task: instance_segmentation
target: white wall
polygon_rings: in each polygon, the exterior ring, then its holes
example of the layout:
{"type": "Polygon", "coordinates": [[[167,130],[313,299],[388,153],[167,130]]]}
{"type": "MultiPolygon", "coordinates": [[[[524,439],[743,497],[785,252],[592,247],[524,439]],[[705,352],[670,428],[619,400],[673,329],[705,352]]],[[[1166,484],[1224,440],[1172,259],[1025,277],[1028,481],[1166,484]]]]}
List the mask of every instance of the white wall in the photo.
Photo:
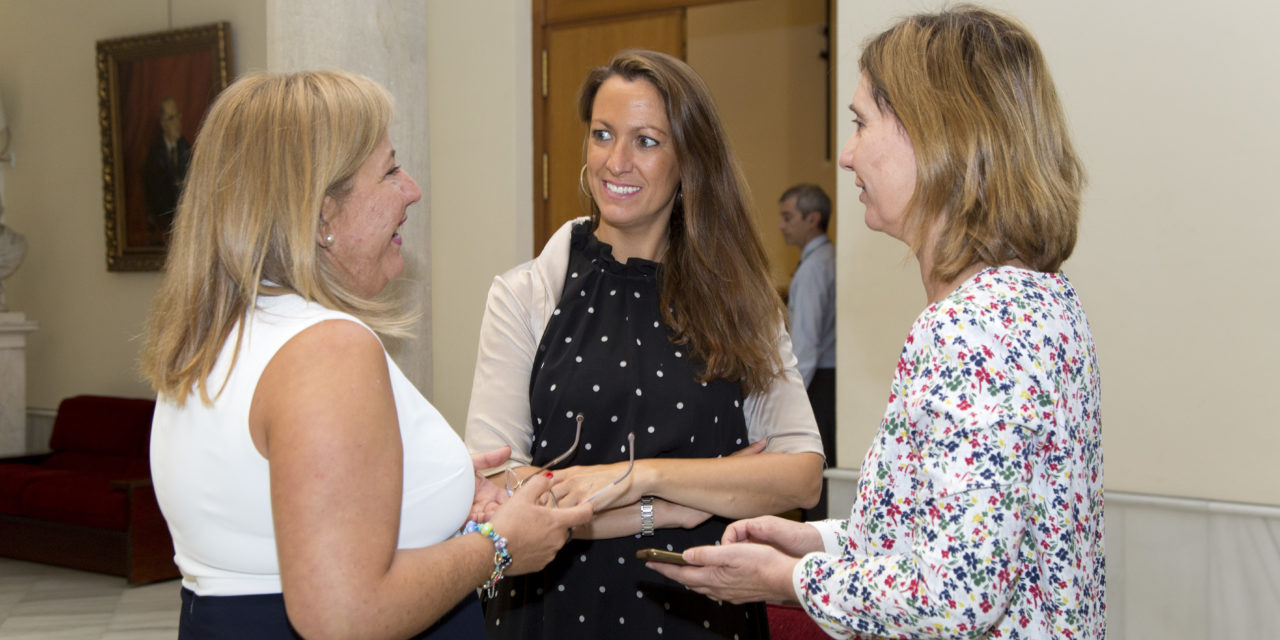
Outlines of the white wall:
{"type": "Polygon", "coordinates": [[[232,23],[233,61],[235,73],[265,66],[263,0],[222,0],[215,5],[201,0],[114,0],[110,3],[75,0],[0,0],[0,83],[18,162],[14,167],[5,166],[5,222],[28,238],[28,251],[22,267],[4,283],[9,307],[40,324],[28,341],[28,407],[53,409],[62,398],[84,392],[140,397],[152,395],[136,372],[138,340],[149,301],[159,281],[158,273],[107,273],[95,43],[100,40],[226,20],[232,23]]]}
{"type": "MultiPolygon", "coordinates": [[[[1106,483],[1109,490],[1280,505],[1280,467],[1272,461],[1280,445],[1280,429],[1268,403],[1280,378],[1271,364],[1280,359],[1280,333],[1272,326],[1280,308],[1271,274],[1271,256],[1280,244],[1280,193],[1273,188],[1280,164],[1274,149],[1280,148],[1280,45],[1272,35],[1280,25],[1280,5],[1268,0],[1228,0],[1212,6],[1154,0],[998,1],[987,3],[1021,19],[1039,39],[1053,73],[1089,177],[1077,250],[1064,268],[1081,293],[1097,343],[1102,369],[1106,483]]],[[[917,265],[904,259],[901,245],[851,222],[862,213],[851,174],[840,175],[837,208],[848,216],[840,229],[840,459],[859,461],[880,419],[896,357],[911,322],[924,303],[917,265]]],[[[856,84],[859,44],[904,13],[937,9],[933,1],[841,0],[838,4],[840,52],[838,95],[846,105],[856,84]]],[[[841,139],[850,133],[849,118],[841,111],[841,139]]]]}
{"type": "MultiPolygon", "coordinates": [[[[382,84],[394,98],[395,112],[388,133],[395,150],[397,162],[425,189],[431,175],[428,148],[428,79],[422,72],[426,57],[426,9],[419,0],[366,0],[358,4],[340,0],[266,0],[267,62],[270,72],[327,69],[342,69],[363,74],[382,84]]],[[[384,338],[384,343],[404,375],[418,388],[429,391],[432,387],[431,324],[432,320],[430,255],[431,207],[426,197],[406,212],[407,219],[400,229],[402,241],[401,254],[406,264],[402,278],[395,284],[405,304],[421,314],[409,331],[411,336],[401,339],[384,338]]]]}
{"type": "Polygon", "coordinates": [[[531,18],[527,2],[455,2],[440,0],[428,3],[426,72],[431,90],[428,104],[431,176],[424,200],[429,201],[432,219],[431,248],[432,282],[434,386],[427,396],[456,430],[463,429],[471,390],[480,323],[487,291],[493,276],[532,257],[532,107],[531,18]]]}

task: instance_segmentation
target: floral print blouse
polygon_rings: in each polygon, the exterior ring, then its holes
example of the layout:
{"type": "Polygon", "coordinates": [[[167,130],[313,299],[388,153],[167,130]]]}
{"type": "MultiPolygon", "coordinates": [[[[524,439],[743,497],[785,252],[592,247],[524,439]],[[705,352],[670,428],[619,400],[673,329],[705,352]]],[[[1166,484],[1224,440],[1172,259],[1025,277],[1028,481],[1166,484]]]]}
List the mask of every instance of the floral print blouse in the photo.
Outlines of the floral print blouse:
{"type": "Polygon", "coordinates": [[[1103,550],[1103,497],[1099,373],[1093,340],[1076,292],[1063,274],[1002,267],[986,269],[922,312],[911,329],[897,365],[884,418],[863,464],[850,519],[813,523],[823,534],[827,552],[807,554],[795,567],[792,584],[803,607],[831,635],[844,638],[1103,638],[1105,634],[1105,568],[1103,550]]]}

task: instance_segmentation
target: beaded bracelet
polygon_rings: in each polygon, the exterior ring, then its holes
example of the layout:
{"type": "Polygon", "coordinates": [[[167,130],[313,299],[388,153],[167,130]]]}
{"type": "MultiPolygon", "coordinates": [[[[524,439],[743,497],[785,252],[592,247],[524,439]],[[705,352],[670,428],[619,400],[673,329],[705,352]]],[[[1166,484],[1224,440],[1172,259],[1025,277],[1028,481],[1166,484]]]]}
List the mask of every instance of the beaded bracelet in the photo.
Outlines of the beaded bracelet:
{"type": "Polygon", "coordinates": [[[495,550],[494,557],[494,569],[484,587],[486,595],[490,599],[496,597],[496,585],[503,577],[504,570],[514,561],[507,550],[507,540],[495,532],[491,522],[486,522],[478,525],[475,521],[468,521],[463,528],[457,535],[463,535],[469,533],[479,533],[489,538],[492,542],[495,550]]]}

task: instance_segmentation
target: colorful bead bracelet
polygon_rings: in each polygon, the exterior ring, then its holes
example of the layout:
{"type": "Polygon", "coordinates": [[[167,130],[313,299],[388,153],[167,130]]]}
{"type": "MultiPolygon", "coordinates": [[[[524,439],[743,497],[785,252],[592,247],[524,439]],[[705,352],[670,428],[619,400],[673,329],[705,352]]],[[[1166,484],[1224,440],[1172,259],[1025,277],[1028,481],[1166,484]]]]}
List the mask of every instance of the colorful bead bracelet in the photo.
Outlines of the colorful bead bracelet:
{"type": "Polygon", "coordinates": [[[507,549],[507,540],[495,532],[491,522],[479,524],[474,521],[468,521],[463,528],[457,535],[463,535],[469,533],[479,533],[487,537],[492,541],[494,548],[494,569],[484,587],[487,597],[491,599],[495,597],[497,584],[503,577],[504,570],[512,563],[512,558],[507,549]]]}

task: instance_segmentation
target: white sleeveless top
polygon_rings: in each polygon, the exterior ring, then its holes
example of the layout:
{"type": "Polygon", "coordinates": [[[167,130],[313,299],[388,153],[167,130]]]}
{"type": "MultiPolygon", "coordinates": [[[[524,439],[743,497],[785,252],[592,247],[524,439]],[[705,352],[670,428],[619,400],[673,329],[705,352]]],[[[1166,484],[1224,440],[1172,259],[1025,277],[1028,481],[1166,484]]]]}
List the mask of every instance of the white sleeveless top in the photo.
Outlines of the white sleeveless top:
{"type": "MultiPolygon", "coordinates": [[[[282,592],[271,510],[268,463],[256,449],[249,432],[249,409],[261,374],[279,349],[302,330],[327,319],[345,319],[367,326],[353,317],[290,295],[259,297],[257,309],[250,314],[239,357],[222,393],[208,407],[194,394],[181,409],[164,394],[158,398],[152,426],[151,469],[156,496],[171,533],[184,586],[199,595],[245,595],[282,592]]],[[[432,405],[414,387],[388,355],[387,360],[403,445],[403,490],[398,548],[424,547],[448,539],[464,523],[472,501],[475,484],[471,460],[461,440],[432,405]]],[[[209,378],[210,392],[215,391],[225,377],[236,341],[233,329],[209,378]]]]}

